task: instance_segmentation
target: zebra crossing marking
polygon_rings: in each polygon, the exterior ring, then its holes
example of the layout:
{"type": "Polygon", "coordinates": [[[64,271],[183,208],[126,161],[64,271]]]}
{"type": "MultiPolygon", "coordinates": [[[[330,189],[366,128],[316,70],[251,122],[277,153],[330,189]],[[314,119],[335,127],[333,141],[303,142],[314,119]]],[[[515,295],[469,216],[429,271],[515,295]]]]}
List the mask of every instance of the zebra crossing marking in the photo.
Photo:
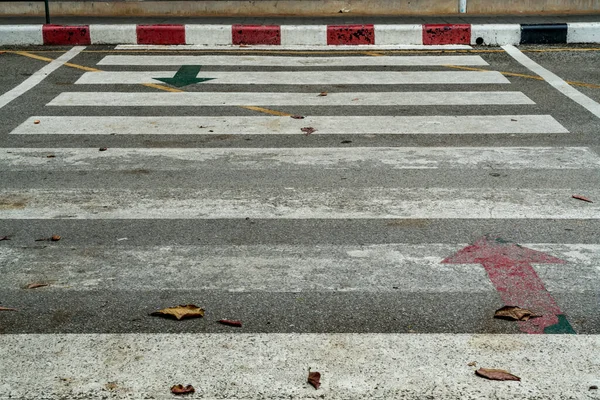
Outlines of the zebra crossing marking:
{"type": "Polygon", "coordinates": [[[338,57],[304,57],[282,56],[235,56],[221,55],[217,56],[207,55],[112,55],[108,55],[98,62],[98,65],[172,66],[190,65],[243,66],[289,66],[293,67],[312,66],[326,67],[331,66],[419,66],[440,66],[450,64],[454,65],[477,66],[490,65],[480,56],[461,55],[457,56],[389,56],[375,57],[354,56],[338,57]]]}
{"type": "MultiPolygon", "coordinates": [[[[371,85],[454,84],[510,84],[509,80],[499,72],[495,71],[345,71],[303,71],[283,72],[279,71],[259,72],[249,71],[237,72],[207,71],[201,73],[201,78],[211,78],[211,80],[202,83],[202,85],[225,84],[300,85],[321,85],[336,84],[371,85]]],[[[172,78],[177,71],[111,71],[85,72],[74,84],[128,84],[161,83],[155,78],[172,78]]]]}
{"type": "Polygon", "coordinates": [[[335,169],[352,168],[358,164],[362,167],[392,169],[526,169],[535,170],[600,169],[600,157],[587,147],[344,147],[324,147],[304,148],[159,148],[112,148],[105,153],[92,148],[0,148],[0,169],[7,171],[34,171],[50,166],[55,171],[109,170],[118,171],[137,169],[168,171],[193,170],[207,170],[213,168],[222,168],[225,162],[228,168],[249,170],[272,169],[331,168],[335,169]]]}
{"type": "Polygon", "coordinates": [[[223,116],[191,117],[99,116],[33,116],[13,130],[10,134],[29,135],[109,135],[118,133],[120,135],[210,135],[237,134],[256,135],[302,135],[302,127],[312,127],[317,130],[312,134],[333,134],[337,135],[364,134],[533,134],[568,133],[566,129],[550,115],[506,115],[484,116],[318,116],[301,119],[273,116],[223,116]],[[34,124],[37,119],[40,123],[34,124]]]}
{"type": "Polygon", "coordinates": [[[100,92],[63,92],[49,102],[47,106],[119,106],[123,107],[142,106],[245,106],[249,105],[290,106],[312,105],[325,106],[359,106],[363,105],[384,106],[453,105],[531,105],[535,103],[521,92],[513,91],[473,91],[469,92],[462,91],[458,92],[332,92],[325,96],[318,96],[314,93],[288,92],[196,92],[162,93],[100,92]]]}
{"type": "MultiPolygon", "coordinates": [[[[7,200],[26,202],[27,207],[0,210],[0,217],[8,219],[228,219],[245,218],[278,219],[381,219],[399,218],[414,219],[566,219],[594,220],[600,218],[600,203],[573,202],[571,189],[487,188],[449,188],[327,187],[304,187],[223,188],[174,188],[162,187],[138,190],[115,188],[83,189],[2,189],[0,193],[7,200]]],[[[600,198],[600,190],[590,189],[585,193],[592,198],[600,198]]]]}

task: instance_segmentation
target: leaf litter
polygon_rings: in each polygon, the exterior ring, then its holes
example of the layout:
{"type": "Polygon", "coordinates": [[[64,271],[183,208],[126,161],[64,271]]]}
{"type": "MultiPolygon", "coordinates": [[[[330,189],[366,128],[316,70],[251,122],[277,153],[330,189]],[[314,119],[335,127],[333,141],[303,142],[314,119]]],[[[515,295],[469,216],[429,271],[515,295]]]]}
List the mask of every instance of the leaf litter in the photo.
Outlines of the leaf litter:
{"type": "Polygon", "coordinates": [[[31,283],[26,286],[25,288],[28,289],[34,289],[38,288],[45,287],[49,286],[49,283],[35,282],[36,283],[31,283]]]}
{"type": "Polygon", "coordinates": [[[43,238],[37,239],[34,241],[59,241],[61,240],[61,236],[57,235],[54,235],[48,238],[43,238]]]}
{"type": "Polygon", "coordinates": [[[156,311],[150,314],[152,316],[157,316],[161,317],[177,319],[178,320],[194,318],[200,318],[204,317],[205,310],[192,304],[182,305],[167,308],[156,311]]]}
{"type": "Polygon", "coordinates": [[[242,327],[242,322],[239,320],[234,320],[222,319],[217,322],[224,325],[226,325],[236,327],[242,327]]]}
{"type": "Polygon", "coordinates": [[[499,369],[494,369],[480,368],[475,371],[476,375],[492,380],[507,381],[505,380],[520,381],[521,378],[505,370],[499,369]]]}
{"type": "Polygon", "coordinates": [[[320,379],[321,375],[320,372],[311,372],[309,368],[308,381],[308,383],[312,385],[315,389],[319,389],[319,388],[321,384],[320,379]]]}
{"type": "Polygon", "coordinates": [[[579,195],[572,195],[572,198],[580,200],[586,202],[593,203],[593,201],[583,196],[579,195]]]}
{"type": "Polygon", "coordinates": [[[171,387],[171,392],[174,394],[179,395],[191,393],[194,393],[195,391],[194,387],[192,385],[188,385],[184,386],[180,384],[171,387]]]}
{"type": "Polygon", "coordinates": [[[494,318],[503,319],[514,321],[527,321],[533,318],[541,317],[541,315],[535,315],[531,310],[521,308],[517,306],[505,306],[495,311],[494,318]]]}
{"type": "Polygon", "coordinates": [[[300,129],[302,130],[300,131],[304,132],[304,134],[308,136],[316,131],[317,130],[312,127],[305,127],[300,129]]]}
{"type": "Polygon", "coordinates": [[[17,309],[5,307],[1,307],[0,305],[0,311],[17,311],[17,309]]]}

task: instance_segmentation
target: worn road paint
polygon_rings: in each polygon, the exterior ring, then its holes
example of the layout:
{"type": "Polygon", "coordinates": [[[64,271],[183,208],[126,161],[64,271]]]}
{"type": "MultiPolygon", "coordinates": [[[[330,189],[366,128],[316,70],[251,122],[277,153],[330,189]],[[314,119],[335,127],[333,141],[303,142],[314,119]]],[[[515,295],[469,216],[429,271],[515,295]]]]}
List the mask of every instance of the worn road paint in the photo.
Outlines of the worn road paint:
{"type": "Polygon", "coordinates": [[[14,88],[5,93],[0,95],[0,109],[40,83],[51,73],[81,52],[86,47],[75,47],[70,50],[37,71],[35,72],[29,77],[14,88]]]}
{"type": "Polygon", "coordinates": [[[600,118],[600,104],[571,86],[557,75],[537,63],[528,57],[515,47],[516,46],[508,45],[502,47],[509,55],[526,67],[541,77],[552,86],[569,98],[592,113],[596,117],[600,118]]]}
{"type": "Polygon", "coordinates": [[[456,65],[464,65],[481,66],[490,65],[480,56],[461,55],[439,56],[420,56],[416,55],[404,56],[386,56],[377,52],[381,57],[374,58],[361,56],[337,57],[314,57],[248,56],[176,55],[107,55],[97,65],[132,65],[149,66],[212,65],[224,66],[228,65],[239,66],[291,66],[296,67],[311,66],[436,66],[449,64],[456,65]]]}
{"type": "Polygon", "coordinates": [[[186,86],[191,84],[200,83],[214,79],[215,78],[197,78],[197,74],[201,71],[201,65],[182,65],[179,69],[175,75],[171,78],[153,78],[155,79],[171,85],[173,86],[180,87],[186,86]]]}
{"type": "Polygon", "coordinates": [[[499,238],[484,237],[461,250],[454,255],[443,260],[442,263],[455,264],[478,263],[482,264],[487,272],[490,279],[499,293],[505,305],[517,306],[531,310],[540,317],[518,322],[520,328],[523,332],[531,334],[552,333],[576,333],[571,326],[552,296],[547,290],[531,264],[538,263],[565,264],[564,260],[505,241],[499,238]]]}
{"type": "Polygon", "coordinates": [[[129,92],[63,92],[49,102],[48,106],[178,106],[182,107],[197,106],[246,106],[250,104],[257,106],[305,106],[309,105],[320,106],[364,106],[368,105],[383,106],[469,105],[531,105],[536,104],[521,92],[507,91],[466,92],[462,91],[440,92],[350,92],[328,93],[328,96],[317,96],[313,93],[287,92],[189,92],[174,94],[167,93],[129,92]]]}
{"type": "MultiPolygon", "coordinates": [[[[276,84],[297,85],[323,85],[334,84],[363,85],[367,82],[372,85],[450,84],[510,84],[509,80],[500,73],[495,71],[350,71],[341,72],[337,71],[286,71],[262,72],[249,71],[242,74],[235,72],[211,71],[210,75],[213,79],[205,84],[253,84],[272,85],[276,84]]],[[[90,73],[85,73],[74,83],[79,84],[125,84],[158,83],[154,78],[158,76],[173,77],[176,72],[172,71],[106,71],[90,73]]]]}
{"type": "Polygon", "coordinates": [[[117,132],[121,135],[220,135],[224,134],[231,135],[297,135],[302,133],[301,128],[309,126],[317,130],[312,135],[390,134],[500,134],[504,133],[523,134],[528,133],[535,134],[568,133],[566,129],[550,115],[502,115],[498,116],[375,116],[366,118],[359,116],[310,116],[303,119],[295,119],[287,117],[269,116],[186,117],[162,116],[153,117],[135,116],[32,116],[12,131],[11,134],[72,135],[108,135],[117,132]],[[34,120],[41,120],[40,124],[34,124],[34,120]],[[209,127],[208,130],[200,127],[209,127]]]}
{"type": "Polygon", "coordinates": [[[147,45],[182,45],[186,43],[185,32],[185,25],[172,25],[166,24],[164,25],[137,25],[136,30],[138,44],[147,45]]]}
{"type": "Polygon", "coordinates": [[[91,45],[90,32],[88,25],[80,26],[43,25],[42,30],[44,45],[91,45]]]}
{"type": "Polygon", "coordinates": [[[280,26],[274,25],[232,25],[232,45],[281,45],[281,31],[280,26]]]}
{"type": "Polygon", "coordinates": [[[375,45],[375,34],[374,25],[329,25],[327,28],[327,45],[375,45]]]}

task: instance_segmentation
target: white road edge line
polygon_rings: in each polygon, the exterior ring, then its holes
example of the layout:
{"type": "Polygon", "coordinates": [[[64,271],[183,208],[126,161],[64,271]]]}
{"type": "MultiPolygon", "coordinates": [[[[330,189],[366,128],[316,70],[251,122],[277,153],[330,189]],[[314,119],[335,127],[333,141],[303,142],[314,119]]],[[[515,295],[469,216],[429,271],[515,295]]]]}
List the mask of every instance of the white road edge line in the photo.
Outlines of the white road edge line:
{"type": "Polygon", "coordinates": [[[17,86],[0,96],[0,109],[31,89],[37,85],[47,77],[48,75],[73,58],[86,48],[84,46],[76,46],[67,52],[43,67],[17,86]]]}
{"type": "Polygon", "coordinates": [[[501,47],[517,61],[541,77],[552,86],[565,95],[589,111],[597,117],[600,118],[600,104],[571,86],[565,81],[557,75],[543,67],[528,57],[513,45],[506,45],[501,47]]]}

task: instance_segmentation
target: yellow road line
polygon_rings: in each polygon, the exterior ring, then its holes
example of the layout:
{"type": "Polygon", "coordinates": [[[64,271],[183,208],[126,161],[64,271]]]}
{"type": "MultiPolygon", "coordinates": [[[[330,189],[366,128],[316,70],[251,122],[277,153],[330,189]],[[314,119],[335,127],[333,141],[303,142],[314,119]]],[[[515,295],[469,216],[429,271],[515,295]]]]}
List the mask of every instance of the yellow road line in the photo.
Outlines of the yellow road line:
{"type": "Polygon", "coordinates": [[[238,106],[241,108],[260,112],[272,115],[279,116],[290,116],[294,114],[291,114],[261,107],[253,106],[238,106]]]}
{"type": "MultiPolygon", "coordinates": [[[[282,112],[265,108],[253,106],[239,106],[242,108],[251,110],[272,115],[283,116],[291,116],[292,114],[282,112]]],[[[184,92],[184,90],[173,88],[159,84],[151,83],[143,83],[140,85],[164,91],[171,92],[184,92]]],[[[12,53],[23,56],[43,61],[50,62],[54,60],[51,58],[45,57],[23,51],[16,51],[12,53]]],[[[63,65],[73,68],[90,72],[101,72],[103,71],[98,69],[71,63],[66,63],[63,65]]]]}
{"type": "MultiPolygon", "coordinates": [[[[511,76],[524,78],[529,79],[539,80],[543,81],[544,79],[538,76],[501,71],[498,71],[502,74],[506,76],[511,76]]],[[[589,88],[600,89],[600,85],[576,81],[565,81],[569,84],[575,86],[585,87],[589,88]]],[[[444,65],[445,67],[473,71],[490,71],[490,70],[478,68],[460,66],[450,65],[444,65]]]]}

